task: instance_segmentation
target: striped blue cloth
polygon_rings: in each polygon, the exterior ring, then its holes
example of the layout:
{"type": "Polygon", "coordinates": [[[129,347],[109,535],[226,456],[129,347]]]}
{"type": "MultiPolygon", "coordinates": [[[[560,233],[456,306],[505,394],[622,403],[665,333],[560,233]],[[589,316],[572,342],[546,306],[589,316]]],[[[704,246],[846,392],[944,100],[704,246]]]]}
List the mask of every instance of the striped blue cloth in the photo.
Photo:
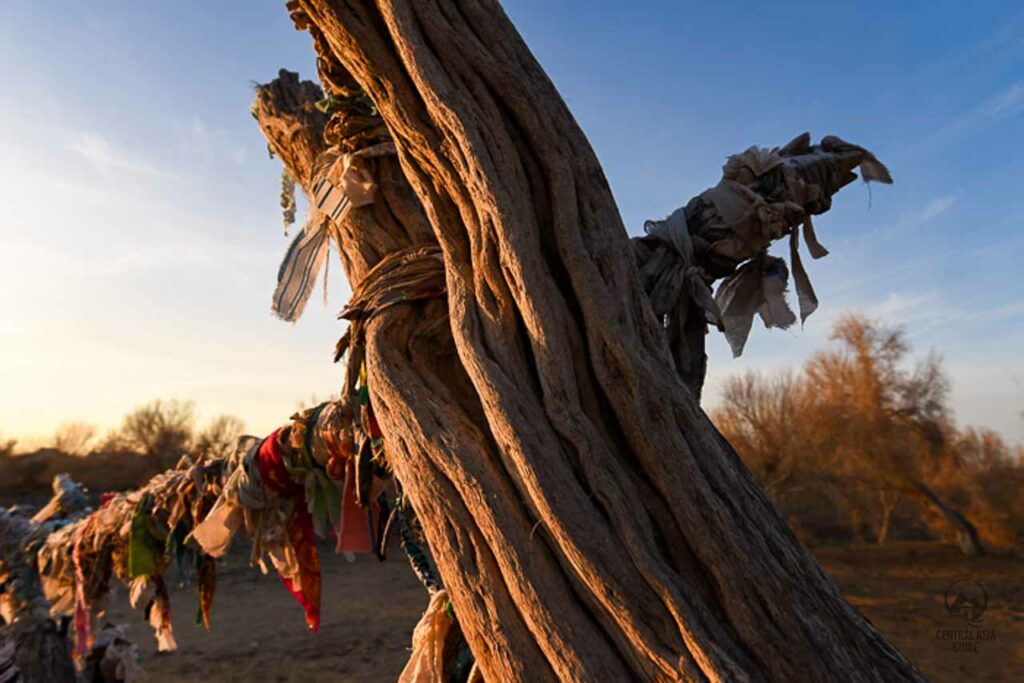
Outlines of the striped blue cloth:
{"type": "Polygon", "coordinates": [[[303,230],[291,243],[279,268],[278,284],[273,297],[272,310],[278,317],[293,323],[300,317],[313,290],[317,276],[329,253],[330,240],[336,225],[340,225],[351,208],[368,205],[373,202],[375,185],[369,170],[363,165],[362,160],[397,154],[395,144],[388,140],[334,159],[331,167],[312,188],[313,199],[309,218],[303,230]]]}

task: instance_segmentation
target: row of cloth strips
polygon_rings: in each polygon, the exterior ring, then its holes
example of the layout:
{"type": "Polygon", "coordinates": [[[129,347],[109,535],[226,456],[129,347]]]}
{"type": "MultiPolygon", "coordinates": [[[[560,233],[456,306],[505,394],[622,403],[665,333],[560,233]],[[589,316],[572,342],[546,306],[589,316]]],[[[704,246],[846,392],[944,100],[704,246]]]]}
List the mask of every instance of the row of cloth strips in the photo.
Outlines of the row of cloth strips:
{"type": "Polygon", "coordinates": [[[93,619],[103,616],[114,578],[128,585],[131,606],[142,611],[155,630],[159,651],[176,649],[165,572],[173,565],[184,575],[195,571],[197,591],[196,622],[209,628],[211,607],[216,584],[216,558],[224,556],[233,537],[240,531],[252,541],[251,563],[267,572],[266,557],[302,607],[308,629],[317,630],[320,622],[320,564],[315,537],[332,539],[337,553],[370,553],[384,560],[389,529],[396,525],[412,566],[432,594],[442,593],[429,557],[420,547],[423,538],[397,483],[377,458],[383,445],[372,414],[363,409],[361,423],[354,428],[343,403],[333,401],[302,412],[263,440],[244,436],[232,457],[193,462],[184,457],[175,469],[156,476],[139,491],[104,495],[98,509],[51,525],[29,550],[34,553],[43,590],[54,618],[71,617],[77,657],[87,657],[96,643],[92,633],[93,619]],[[354,438],[368,439],[369,448],[356,448],[354,438]]]}

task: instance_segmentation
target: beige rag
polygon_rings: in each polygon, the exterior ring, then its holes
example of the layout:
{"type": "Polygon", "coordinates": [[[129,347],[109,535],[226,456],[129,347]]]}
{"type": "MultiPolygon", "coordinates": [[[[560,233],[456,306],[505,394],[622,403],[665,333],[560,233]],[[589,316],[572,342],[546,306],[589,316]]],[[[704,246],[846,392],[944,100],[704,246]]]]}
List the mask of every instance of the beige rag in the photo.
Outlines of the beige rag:
{"type": "Polygon", "coordinates": [[[722,283],[715,295],[724,324],[726,338],[735,358],[741,355],[750,332],[754,315],[759,315],[766,327],[786,329],[796,322],[796,317],[785,299],[788,277],[785,263],[782,259],[765,254],[746,262],[731,276],[722,283]]]}
{"type": "Polygon", "coordinates": [[[372,204],[377,186],[364,160],[395,154],[395,144],[389,141],[362,149],[350,154],[339,155],[333,150],[324,155],[324,159],[317,172],[318,179],[312,190],[313,197],[305,226],[288,247],[278,271],[278,283],[272,298],[272,310],[279,317],[293,323],[300,317],[317,281],[318,273],[327,261],[331,239],[351,209],[372,204]]]}
{"type": "Polygon", "coordinates": [[[394,142],[388,141],[362,149],[350,154],[344,154],[330,169],[326,174],[327,180],[341,191],[348,199],[352,207],[356,208],[371,204],[375,199],[376,184],[363,160],[396,154],[396,148],[394,142]]]}
{"type": "Polygon", "coordinates": [[[235,464],[219,497],[205,519],[193,529],[191,536],[207,555],[216,558],[222,557],[229,549],[231,541],[244,522],[243,506],[250,508],[262,508],[264,495],[261,483],[258,479],[258,471],[253,462],[262,440],[252,436],[241,436],[238,441],[231,462],[235,464]]]}
{"type": "Polygon", "coordinates": [[[448,597],[445,590],[440,590],[432,595],[427,609],[414,630],[412,641],[412,653],[398,680],[399,683],[445,683],[444,674],[444,644],[453,620],[444,612],[448,597]]]}

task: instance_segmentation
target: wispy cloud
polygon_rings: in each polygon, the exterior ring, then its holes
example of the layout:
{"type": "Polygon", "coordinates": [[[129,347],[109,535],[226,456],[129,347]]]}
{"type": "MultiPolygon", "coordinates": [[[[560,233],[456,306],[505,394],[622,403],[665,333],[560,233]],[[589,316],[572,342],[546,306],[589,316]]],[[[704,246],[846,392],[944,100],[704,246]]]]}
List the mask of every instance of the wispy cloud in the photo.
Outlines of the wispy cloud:
{"type": "Polygon", "coordinates": [[[937,128],[933,133],[922,138],[916,145],[912,145],[909,152],[916,153],[942,146],[962,140],[982,131],[990,128],[1012,117],[1024,112],[1024,81],[1016,81],[973,107],[954,117],[945,124],[937,128]]]}
{"type": "Polygon", "coordinates": [[[883,299],[866,307],[865,311],[868,316],[890,323],[902,321],[913,315],[919,315],[922,309],[929,308],[934,304],[937,298],[934,293],[913,294],[903,293],[892,293],[883,299]]]}
{"type": "Polygon", "coordinates": [[[113,171],[124,171],[138,173],[153,174],[157,172],[154,167],[116,148],[102,135],[91,132],[81,132],[76,134],[68,146],[69,150],[83,158],[103,175],[107,175],[113,171]]]}
{"type": "Polygon", "coordinates": [[[1021,10],[1000,25],[998,29],[978,46],[974,57],[979,60],[999,61],[1015,55],[1020,47],[1024,46],[1024,10],[1021,10]]]}
{"type": "Polygon", "coordinates": [[[934,198],[922,206],[918,206],[899,219],[895,224],[880,224],[863,233],[860,238],[861,244],[871,244],[882,236],[891,237],[898,232],[909,231],[921,227],[947,212],[955,206],[956,198],[952,193],[934,198]]]}
{"type": "Polygon", "coordinates": [[[991,324],[1014,319],[1024,314],[1024,303],[1014,302],[993,305],[988,301],[974,300],[954,305],[948,301],[949,295],[934,291],[920,293],[896,292],[879,301],[860,308],[868,316],[888,324],[907,326],[916,337],[941,327],[949,331],[955,326],[991,324]]]}
{"type": "Polygon", "coordinates": [[[951,209],[955,204],[955,197],[952,195],[945,195],[932,200],[901,222],[899,227],[906,229],[911,229],[921,226],[951,209]]]}
{"type": "Polygon", "coordinates": [[[997,120],[1018,112],[1020,104],[1024,103],[1024,82],[1017,82],[1005,90],[995,95],[985,102],[974,112],[974,118],[980,122],[997,120]]]}

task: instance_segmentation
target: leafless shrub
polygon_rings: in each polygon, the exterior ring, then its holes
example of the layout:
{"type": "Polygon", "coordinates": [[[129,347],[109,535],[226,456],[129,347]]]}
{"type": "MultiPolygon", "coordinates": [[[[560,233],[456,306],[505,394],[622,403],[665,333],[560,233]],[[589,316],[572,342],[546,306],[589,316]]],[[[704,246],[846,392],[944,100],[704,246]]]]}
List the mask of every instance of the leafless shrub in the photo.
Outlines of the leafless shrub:
{"type": "Polygon", "coordinates": [[[90,447],[97,433],[96,427],[90,424],[82,422],[69,422],[58,427],[53,438],[53,447],[62,452],[74,455],[84,455],[88,454],[90,447]]]}

